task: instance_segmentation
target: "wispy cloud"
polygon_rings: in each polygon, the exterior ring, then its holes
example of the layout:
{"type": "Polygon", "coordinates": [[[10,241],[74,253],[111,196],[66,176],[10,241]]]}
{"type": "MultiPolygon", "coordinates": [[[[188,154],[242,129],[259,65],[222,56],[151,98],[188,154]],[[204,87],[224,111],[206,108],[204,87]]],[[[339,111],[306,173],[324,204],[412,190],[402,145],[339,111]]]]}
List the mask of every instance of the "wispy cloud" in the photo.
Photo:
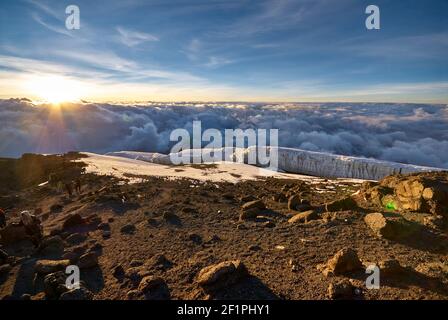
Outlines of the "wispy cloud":
{"type": "MultiPolygon", "coordinates": [[[[233,37],[246,37],[273,31],[289,28],[302,22],[306,16],[311,13],[310,2],[287,0],[278,0],[274,1],[260,1],[254,4],[254,9],[252,13],[244,17],[232,24],[226,27],[225,30],[217,32],[218,36],[233,37]]],[[[318,0],[311,6],[316,6],[323,0],[318,0]]]]}
{"type": "Polygon", "coordinates": [[[159,38],[151,34],[137,31],[128,29],[120,26],[119,25],[116,29],[119,34],[119,36],[120,42],[129,47],[133,47],[141,44],[146,42],[150,42],[159,41],[159,38]]]}
{"type": "Polygon", "coordinates": [[[208,62],[205,63],[205,66],[208,67],[213,68],[218,67],[229,64],[233,63],[235,61],[221,57],[212,56],[208,58],[208,62]]]}
{"type": "Polygon", "coordinates": [[[210,53],[211,50],[199,39],[196,38],[191,40],[185,51],[184,51],[187,57],[190,61],[194,62],[198,65],[209,68],[217,68],[225,65],[234,63],[236,61],[232,59],[210,53]]]}
{"type": "Polygon", "coordinates": [[[52,7],[46,4],[42,1],[30,0],[28,0],[26,1],[33,5],[38,9],[42,11],[56,19],[63,21],[63,11],[59,12],[52,7]]]}
{"type": "Polygon", "coordinates": [[[45,21],[44,20],[39,14],[33,12],[32,17],[36,22],[50,30],[55,32],[61,34],[72,37],[74,36],[74,34],[66,29],[62,27],[57,26],[49,23],[45,21]]]}

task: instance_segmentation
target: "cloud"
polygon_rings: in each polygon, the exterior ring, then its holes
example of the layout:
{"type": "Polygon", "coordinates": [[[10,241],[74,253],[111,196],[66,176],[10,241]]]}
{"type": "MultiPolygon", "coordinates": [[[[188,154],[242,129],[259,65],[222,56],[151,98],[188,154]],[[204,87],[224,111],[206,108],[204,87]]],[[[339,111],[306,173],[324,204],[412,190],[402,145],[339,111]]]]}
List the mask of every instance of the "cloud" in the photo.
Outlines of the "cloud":
{"type": "Polygon", "coordinates": [[[189,43],[184,52],[189,60],[197,64],[198,65],[203,66],[209,68],[217,68],[229,64],[235,63],[237,61],[220,56],[210,53],[212,51],[210,45],[206,45],[200,40],[194,37],[189,43]]]}
{"type": "Polygon", "coordinates": [[[159,41],[159,38],[151,34],[132,30],[122,27],[121,28],[120,26],[115,29],[117,30],[119,34],[119,38],[122,43],[129,47],[133,47],[141,44],[146,42],[150,42],[159,41]]]}
{"type": "Polygon", "coordinates": [[[224,129],[229,128],[254,128],[279,129],[279,145],[287,147],[293,147],[316,151],[324,151],[336,154],[359,156],[422,165],[448,168],[448,105],[416,104],[331,103],[273,104],[246,104],[227,103],[223,104],[185,103],[105,104],[88,103],[64,105],[58,110],[45,105],[36,105],[26,99],[0,100],[0,156],[18,156],[26,152],[54,153],[76,150],[102,153],[111,151],[126,150],[169,152],[171,144],[169,137],[172,130],[179,128],[190,130],[194,120],[201,120],[203,130],[210,128],[224,129]]]}
{"type": "Polygon", "coordinates": [[[33,13],[32,16],[33,19],[40,24],[48,29],[57,33],[72,37],[73,37],[73,33],[62,27],[59,27],[51,24],[43,20],[43,19],[39,14],[35,13],[33,13]]]}

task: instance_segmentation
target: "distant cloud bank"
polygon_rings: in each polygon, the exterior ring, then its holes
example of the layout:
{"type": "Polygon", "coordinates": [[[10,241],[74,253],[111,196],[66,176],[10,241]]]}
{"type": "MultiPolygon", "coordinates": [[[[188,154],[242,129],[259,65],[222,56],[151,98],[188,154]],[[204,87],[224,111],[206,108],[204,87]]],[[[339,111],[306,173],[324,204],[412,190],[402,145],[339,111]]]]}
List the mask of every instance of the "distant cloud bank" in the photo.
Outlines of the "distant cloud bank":
{"type": "Polygon", "coordinates": [[[25,99],[0,100],[0,157],[18,157],[25,152],[46,153],[58,153],[74,150],[102,153],[123,150],[168,152],[171,145],[169,137],[172,130],[178,128],[191,129],[193,120],[201,120],[203,130],[210,128],[224,129],[241,128],[279,128],[279,145],[314,151],[324,151],[336,154],[366,157],[420,165],[448,168],[448,105],[409,104],[319,103],[287,104],[256,104],[218,103],[214,104],[184,103],[152,103],[131,105],[90,103],[65,105],[58,108],[45,105],[36,105],[25,99]]]}

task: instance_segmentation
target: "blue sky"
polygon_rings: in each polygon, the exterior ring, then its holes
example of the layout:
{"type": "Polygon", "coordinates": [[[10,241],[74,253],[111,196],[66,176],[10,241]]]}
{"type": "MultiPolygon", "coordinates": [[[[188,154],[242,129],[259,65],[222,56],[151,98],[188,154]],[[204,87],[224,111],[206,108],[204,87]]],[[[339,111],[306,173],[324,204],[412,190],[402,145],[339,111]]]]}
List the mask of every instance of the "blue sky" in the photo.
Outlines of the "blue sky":
{"type": "Polygon", "coordinates": [[[2,0],[0,6],[0,99],[20,96],[35,99],[51,97],[50,89],[62,92],[61,97],[70,96],[92,101],[175,100],[244,101],[327,101],[448,102],[448,0],[421,1],[417,0],[396,1],[390,0],[299,0],[247,1],[217,0],[79,1],[2,0]],[[368,31],[365,27],[365,8],[370,4],[376,4],[381,10],[381,30],[368,31]],[[65,7],[72,4],[79,5],[81,16],[81,30],[67,30],[65,26],[65,7]]]}

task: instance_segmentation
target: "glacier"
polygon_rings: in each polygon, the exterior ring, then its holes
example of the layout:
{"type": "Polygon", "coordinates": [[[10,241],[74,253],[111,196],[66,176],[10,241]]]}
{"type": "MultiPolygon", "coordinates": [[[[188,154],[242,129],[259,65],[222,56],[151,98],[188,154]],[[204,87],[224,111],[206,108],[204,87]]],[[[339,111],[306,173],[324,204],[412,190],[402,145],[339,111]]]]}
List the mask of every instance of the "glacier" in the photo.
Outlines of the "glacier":
{"type": "MultiPolygon", "coordinates": [[[[190,163],[201,163],[203,154],[218,153],[223,155],[222,159],[217,162],[226,161],[244,163],[248,163],[248,155],[252,152],[263,152],[267,155],[278,153],[278,165],[274,170],[283,172],[329,178],[347,178],[369,180],[379,180],[388,175],[435,171],[444,171],[445,169],[392,162],[368,158],[338,155],[322,152],[309,151],[300,149],[280,147],[263,147],[264,151],[257,147],[239,148],[226,147],[228,148],[208,149],[190,149],[175,153],[166,154],[145,152],[128,151],[110,152],[107,155],[144,161],[158,164],[169,165],[174,164],[172,160],[175,157],[185,156],[190,159],[190,163]]],[[[265,167],[257,158],[256,166],[265,167]]]]}

